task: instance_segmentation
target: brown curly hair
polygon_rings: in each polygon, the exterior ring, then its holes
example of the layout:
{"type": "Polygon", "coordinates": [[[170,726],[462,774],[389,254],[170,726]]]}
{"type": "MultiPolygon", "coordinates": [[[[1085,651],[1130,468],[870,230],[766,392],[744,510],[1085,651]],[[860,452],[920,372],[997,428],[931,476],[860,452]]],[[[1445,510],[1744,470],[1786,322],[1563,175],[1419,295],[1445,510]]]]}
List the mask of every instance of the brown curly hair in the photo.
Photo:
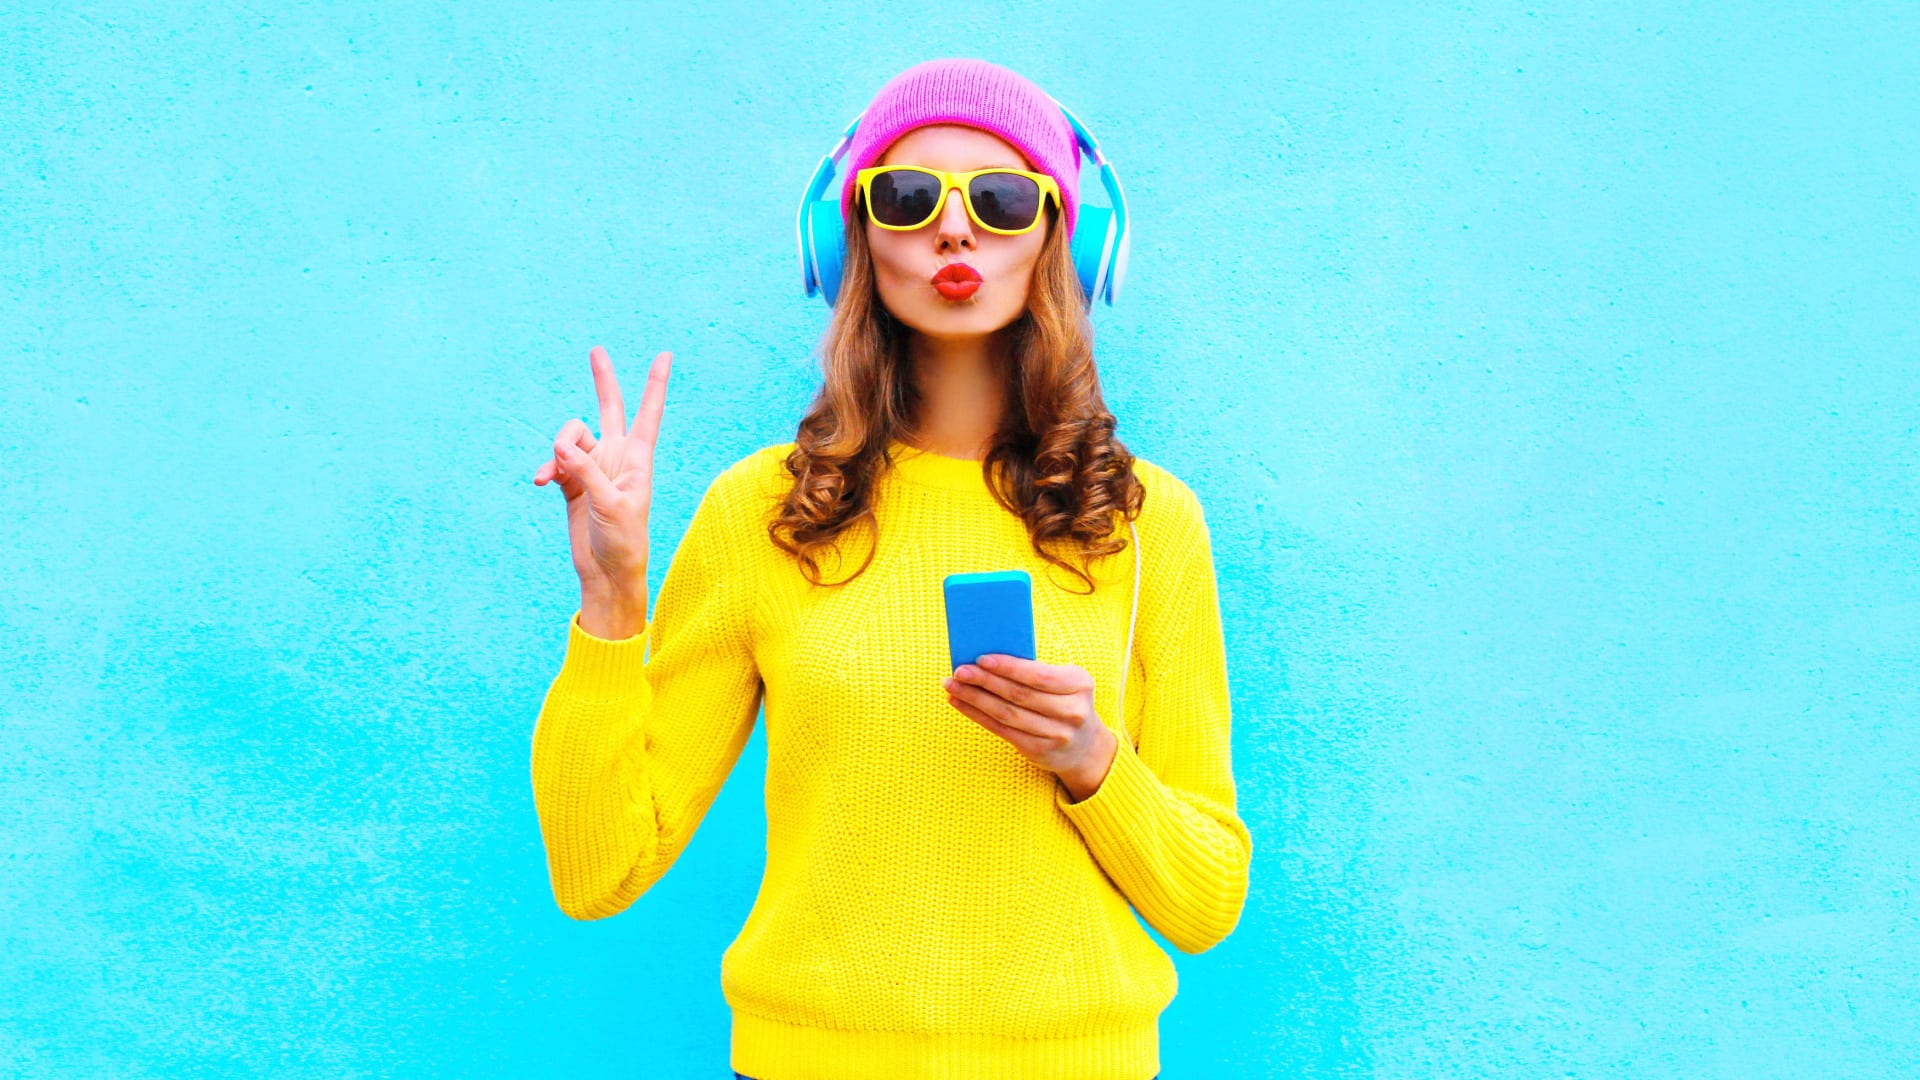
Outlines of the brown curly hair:
{"type": "MultiPolygon", "coordinates": [[[[994,499],[1024,520],[1037,555],[1081,578],[1092,592],[1091,559],[1126,549],[1117,513],[1136,519],[1145,498],[1128,449],[1114,436],[1115,418],[1105,407],[1093,358],[1091,325],[1067,238],[1058,226],[1058,207],[1048,204],[1050,227],[1037,261],[1026,311],[1006,328],[1010,405],[983,463],[994,499]],[[1083,565],[1072,565],[1049,548],[1079,552],[1083,565]]],[[[794,448],[783,462],[794,482],[768,529],[772,542],[795,557],[813,584],[844,584],[871,565],[873,546],[856,572],[841,582],[822,582],[817,555],[857,524],[874,530],[874,483],[888,464],[886,446],[909,431],[920,399],[909,369],[908,341],[912,330],[886,310],[879,297],[862,214],[856,213],[846,235],[842,283],[821,347],[824,382],[798,427],[794,448]]]]}

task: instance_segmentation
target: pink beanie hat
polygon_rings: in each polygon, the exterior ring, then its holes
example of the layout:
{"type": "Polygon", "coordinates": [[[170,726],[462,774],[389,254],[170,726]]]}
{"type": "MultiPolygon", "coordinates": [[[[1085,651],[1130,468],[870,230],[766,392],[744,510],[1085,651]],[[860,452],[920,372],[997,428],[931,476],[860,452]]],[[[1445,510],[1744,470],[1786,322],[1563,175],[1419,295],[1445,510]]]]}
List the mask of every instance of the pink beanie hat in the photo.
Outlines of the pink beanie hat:
{"type": "Polygon", "coordinates": [[[1035,84],[1007,68],[978,59],[938,59],[914,65],[887,82],[863,113],[846,155],[840,199],[843,217],[851,228],[854,208],[854,180],[858,171],[875,163],[898,138],[913,128],[936,123],[958,123],[982,129],[1004,138],[1024,154],[1035,170],[1051,176],[1061,189],[1064,229],[1070,238],[1077,215],[1080,157],[1073,129],[1057,104],[1035,84]]]}

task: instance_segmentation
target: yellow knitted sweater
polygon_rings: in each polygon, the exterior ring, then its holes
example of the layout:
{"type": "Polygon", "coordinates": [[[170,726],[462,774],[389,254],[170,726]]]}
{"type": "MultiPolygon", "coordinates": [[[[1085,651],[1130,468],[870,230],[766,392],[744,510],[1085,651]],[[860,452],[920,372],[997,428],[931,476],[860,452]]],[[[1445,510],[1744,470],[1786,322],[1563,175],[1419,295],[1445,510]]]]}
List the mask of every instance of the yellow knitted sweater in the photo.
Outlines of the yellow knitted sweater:
{"type": "MultiPolygon", "coordinates": [[[[1252,839],[1237,813],[1230,759],[1228,678],[1209,534],[1193,491],[1166,470],[1135,457],[1147,498],[1136,524],[1142,579],[1123,725],[1111,718],[1128,627],[1133,551],[1094,560],[1095,591],[1033,553],[1023,523],[994,500],[978,463],[895,444],[875,492],[877,547],[869,567],[847,585],[813,586],[765,530],[791,479],[782,464],[793,443],[768,446],[732,464],[706,490],[666,574],[646,630],[624,641],[595,638],[571,618],[564,660],[539,713],[531,751],[534,794],[557,905],[576,920],[619,914],[661,878],[688,844],[747,741],[765,697],[767,861],[754,907],[720,961],[722,991],[733,1012],[731,1068],[759,1080],[899,1080],[913,1078],[1147,1080],[1159,1071],[1158,1018],[1177,990],[1176,968],[1133,913],[1189,954],[1212,948],[1237,925],[1247,892],[1252,839]],[[1015,568],[1031,573],[1038,660],[1083,667],[1096,679],[1095,710],[1119,737],[1116,757],[1097,791],[1076,804],[1061,781],[950,705],[940,679],[950,674],[941,578],[950,573],[1015,568]]],[[[837,582],[861,564],[875,535],[862,528],[841,535],[842,563],[826,555],[822,577],[837,582]]]]}

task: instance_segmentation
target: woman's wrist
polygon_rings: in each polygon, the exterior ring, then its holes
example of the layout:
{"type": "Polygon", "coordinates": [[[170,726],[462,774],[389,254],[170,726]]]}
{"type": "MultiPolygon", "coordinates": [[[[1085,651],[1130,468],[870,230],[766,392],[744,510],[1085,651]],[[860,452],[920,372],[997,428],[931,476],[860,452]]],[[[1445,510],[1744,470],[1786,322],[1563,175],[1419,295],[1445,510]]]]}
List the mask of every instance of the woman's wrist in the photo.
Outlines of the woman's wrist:
{"type": "Polygon", "coordinates": [[[1090,756],[1090,760],[1079,769],[1059,774],[1061,779],[1074,803],[1082,802],[1094,795],[1102,785],[1110,770],[1118,750],[1118,736],[1109,728],[1103,727],[1104,737],[1099,747],[1090,756]]]}
{"type": "Polygon", "coordinates": [[[645,628],[647,615],[647,597],[643,586],[637,593],[610,587],[594,587],[582,589],[579,620],[581,629],[593,636],[609,640],[622,640],[635,636],[645,628]]]}

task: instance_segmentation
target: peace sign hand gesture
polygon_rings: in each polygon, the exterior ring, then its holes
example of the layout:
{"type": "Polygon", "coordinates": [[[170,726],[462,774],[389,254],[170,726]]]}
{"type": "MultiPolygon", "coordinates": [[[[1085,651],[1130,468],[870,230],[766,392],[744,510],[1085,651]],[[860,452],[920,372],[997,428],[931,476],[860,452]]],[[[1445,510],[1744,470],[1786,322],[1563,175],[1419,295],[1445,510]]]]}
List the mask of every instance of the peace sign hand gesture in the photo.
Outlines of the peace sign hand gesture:
{"type": "Polygon", "coordinates": [[[581,582],[581,628],[594,636],[617,640],[634,636],[645,626],[647,607],[648,516],[650,511],[654,457],[671,363],[671,353],[663,351],[654,357],[638,412],[629,428],[620,388],[606,349],[595,345],[590,351],[590,363],[599,404],[601,435],[597,440],[580,419],[569,419],[556,436],[553,458],[538,469],[532,479],[537,486],[557,480],[565,498],[572,562],[581,582]]]}

